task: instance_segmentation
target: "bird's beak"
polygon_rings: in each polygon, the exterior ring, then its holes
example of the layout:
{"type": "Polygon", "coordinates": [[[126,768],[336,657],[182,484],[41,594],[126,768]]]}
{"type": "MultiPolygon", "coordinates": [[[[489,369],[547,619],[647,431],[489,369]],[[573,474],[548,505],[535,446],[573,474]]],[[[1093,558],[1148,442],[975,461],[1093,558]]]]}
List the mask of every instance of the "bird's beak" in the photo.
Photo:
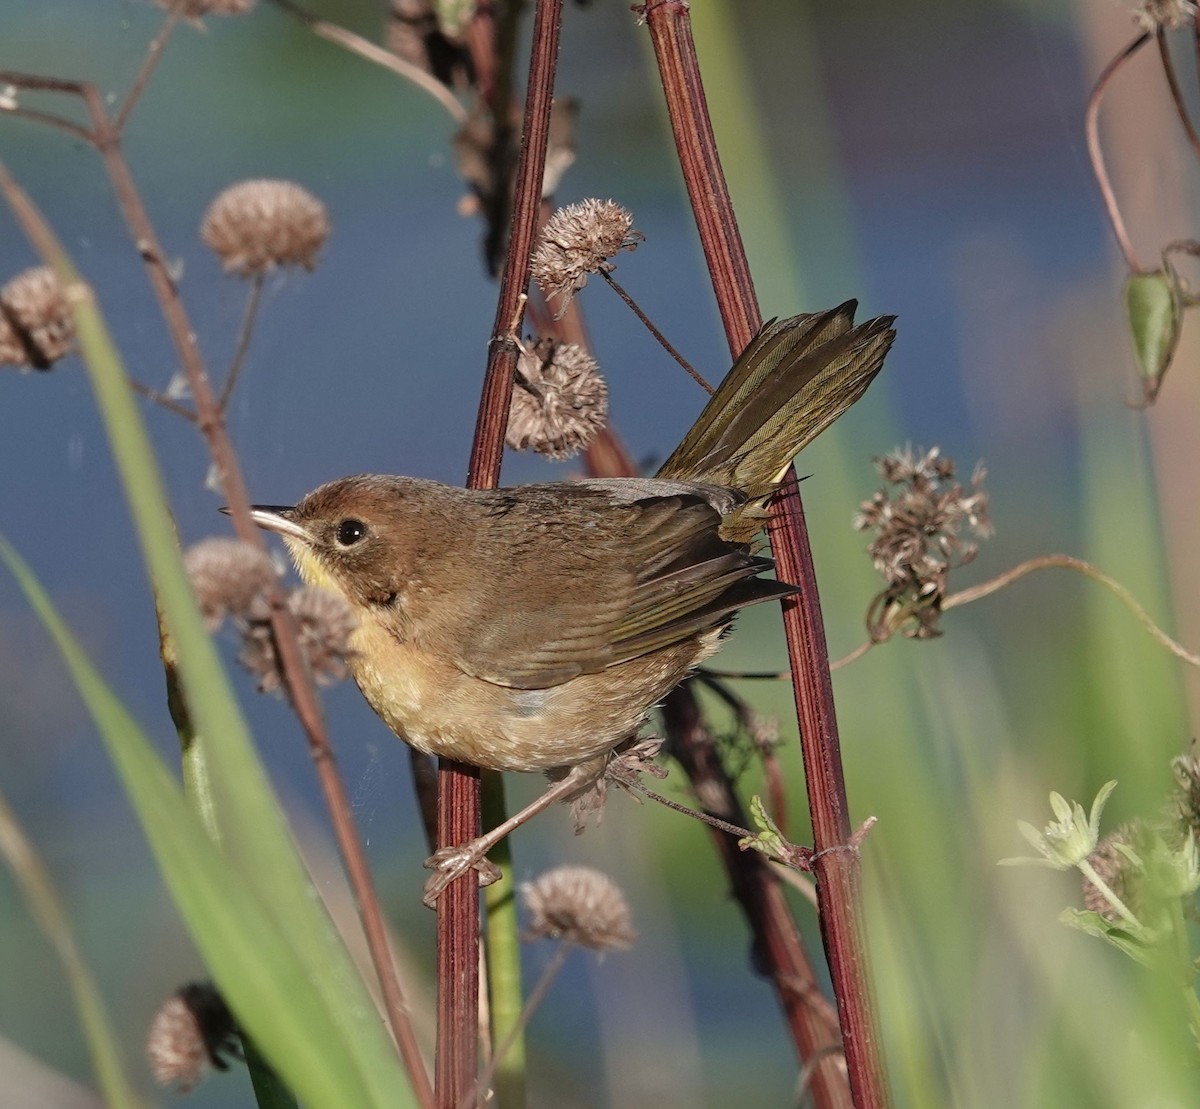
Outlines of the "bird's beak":
{"type": "Polygon", "coordinates": [[[294,506],[253,505],[250,508],[251,517],[257,526],[266,530],[275,532],[285,537],[292,538],[305,542],[311,542],[311,535],[294,520],[295,510],[294,506]]]}

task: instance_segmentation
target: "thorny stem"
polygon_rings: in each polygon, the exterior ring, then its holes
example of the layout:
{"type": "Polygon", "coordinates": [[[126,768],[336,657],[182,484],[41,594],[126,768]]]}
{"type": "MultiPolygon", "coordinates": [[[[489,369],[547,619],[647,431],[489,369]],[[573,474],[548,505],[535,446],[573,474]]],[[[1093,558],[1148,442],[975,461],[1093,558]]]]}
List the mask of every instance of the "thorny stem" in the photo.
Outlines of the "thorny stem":
{"type": "Polygon", "coordinates": [[[1194,154],[1200,159],[1200,137],[1197,133],[1193,124],[1178,80],[1178,76],[1170,51],[1166,30],[1160,26],[1156,35],[1157,44],[1164,73],[1176,112],[1194,154]]]}
{"type": "MultiPolygon", "coordinates": [[[[857,851],[830,850],[850,841],[851,829],[838,740],[827,649],[811,552],[795,471],[790,467],[779,496],[771,501],[768,530],[781,579],[801,584],[803,592],[782,602],[794,686],[816,851],[813,868],[817,878],[822,932],[841,1025],[850,1092],[859,1109],[887,1106],[888,1094],[869,978],[861,902],[861,866],[857,851]]],[[[678,0],[650,0],[643,9],[656,55],[680,162],[732,355],[738,356],[761,324],[761,315],[708,115],[686,4],[678,0]]],[[[813,1096],[819,1107],[847,1103],[844,1079],[830,1066],[819,1066],[813,1076],[813,1096]]],[[[806,1031],[805,1059],[825,1046],[806,1031]]]]}
{"type": "Polygon", "coordinates": [[[467,112],[449,89],[431,74],[349,30],[315,15],[292,0],[271,0],[275,5],[299,20],[316,35],[327,40],[372,63],[387,69],[433,97],[447,112],[460,127],[467,119],[467,112]]]}
{"type": "MultiPolygon", "coordinates": [[[[167,266],[164,253],[120,147],[120,138],[105,110],[101,95],[92,83],[0,72],[0,83],[75,95],[81,99],[93,126],[88,139],[100,154],[134,243],[146,266],[148,277],[180,359],[195,407],[196,423],[207,446],[239,538],[265,551],[264,538],[250,517],[248,494],[236,455],[197,346],[196,336],[167,266]]],[[[359,909],[368,948],[379,983],[387,1016],[420,1106],[432,1106],[434,1096],[396,973],[383,917],[344,786],[335,761],[313,681],[299,644],[297,625],[280,588],[275,585],[268,594],[274,643],[288,697],[305,733],[336,838],[359,909]]],[[[5,186],[11,201],[15,189],[5,186]]]]}
{"type": "MultiPolygon", "coordinates": [[[[510,238],[504,264],[467,477],[469,488],[494,488],[498,483],[518,350],[517,338],[539,210],[561,25],[562,0],[538,0],[534,17],[531,55],[521,145],[515,174],[510,238]]],[[[449,885],[438,900],[437,961],[439,987],[436,1080],[437,1102],[441,1109],[455,1109],[475,1086],[478,1054],[479,962],[478,885],[473,871],[449,885]]],[[[439,761],[439,846],[462,843],[479,835],[480,800],[478,774],[448,760],[439,761]]]]}
{"type": "Polygon", "coordinates": [[[677,350],[647,316],[636,302],[618,282],[607,272],[601,269],[599,274],[634,313],[667,352],[710,396],[716,391],[708,382],[677,350]]]}
{"type": "Polygon", "coordinates": [[[1144,272],[1138,261],[1127,233],[1105,164],[1099,136],[1098,117],[1100,103],[1109,83],[1123,64],[1148,42],[1151,36],[1146,32],[1137,37],[1107,65],[1098,78],[1088,99],[1085,117],[1085,129],[1088,149],[1094,175],[1116,240],[1130,271],[1136,273],[1144,272]]]}
{"type": "Polygon", "coordinates": [[[218,401],[218,407],[221,413],[225,413],[245,360],[261,300],[261,296],[264,285],[264,275],[260,272],[254,275],[244,312],[234,356],[218,401]]]}

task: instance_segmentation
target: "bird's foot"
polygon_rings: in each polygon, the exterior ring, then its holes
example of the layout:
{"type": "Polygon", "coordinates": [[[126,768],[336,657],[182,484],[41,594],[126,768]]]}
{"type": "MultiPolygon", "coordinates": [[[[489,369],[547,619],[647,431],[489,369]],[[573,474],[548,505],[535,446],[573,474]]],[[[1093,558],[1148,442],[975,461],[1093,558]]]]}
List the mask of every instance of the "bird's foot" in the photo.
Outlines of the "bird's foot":
{"type": "Polygon", "coordinates": [[[467,844],[442,848],[429,857],[423,865],[434,872],[424,885],[422,901],[427,907],[434,908],[438,897],[449,884],[473,868],[479,872],[479,884],[483,886],[490,885],[501,877],[501,869],[486,858],[477,845],[473,842],[467,844]]]}

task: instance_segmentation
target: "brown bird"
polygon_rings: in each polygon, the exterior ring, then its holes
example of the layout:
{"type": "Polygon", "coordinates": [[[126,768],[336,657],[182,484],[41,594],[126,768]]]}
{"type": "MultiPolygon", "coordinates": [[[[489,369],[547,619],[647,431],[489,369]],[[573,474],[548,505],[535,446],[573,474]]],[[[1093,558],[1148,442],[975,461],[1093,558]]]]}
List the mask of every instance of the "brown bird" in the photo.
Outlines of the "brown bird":
{"type": "Polygon", "coordinates": [[[358,618],[348,665],[365,698],[398,737],[424,752],[495,771],[548,771],[556,780],[542,797],[484,837],[434,854],[424,900],[431,905],[444,887],[471,866],[497,873],[483,857],[504,835],[555,801],[577,795],[602,776],[612,751],[636,736],[649,709],[717,648],[738,609],[795,593],[794,586],[759,576],[774,564],[750,548],[765,519],[765,503],[798,451],[859,398],[878,372],[894,337],[891,316],[853,326],[854,301],[830,310],[767,323],[751,341],[684,440],[655,477],[555,482],[492,490],[469,490],[408,477],[361,475],[324,484],[292,507],[254,506],[258,526],[281,533],[303,580],[343,595],[358,618]]]}

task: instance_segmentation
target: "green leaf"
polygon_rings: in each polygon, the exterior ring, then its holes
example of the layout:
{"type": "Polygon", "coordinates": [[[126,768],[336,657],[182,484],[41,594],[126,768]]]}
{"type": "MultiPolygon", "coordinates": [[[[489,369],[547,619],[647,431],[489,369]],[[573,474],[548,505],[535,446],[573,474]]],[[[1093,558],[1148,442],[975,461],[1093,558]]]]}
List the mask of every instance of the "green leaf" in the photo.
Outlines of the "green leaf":
{"type": "Polygon", "coordinates": [[[1129,326],[1140,374],[1143,380],[1144,402],[1149,405],[1156,398],[1162,379],[1171,363],[1179,340],[1179,293],[1174,275],[1165,269],[1151,273],[1131,273],[1125,282],[1124,299],[1129,326]]]}
{"type": "Polygon", "coordinates": [[[753,849],[769,857],[781,860],[788,860],[792,854],[790,845],[768,813],[760,796],[755,794],[750,800],[750,813],[755,827],[759,829],[757,834],[740,838],[737,844],[741,850],[753,849]]]}
{"type": "Polygon", "coordinates": [[[1145,944],[1121,925],[1108,920],[1100,914],[1090,910],[1086,911],[1070,908],[1063,911],[1059,918],[1060,923],[1106,941],[1114,946],[1143,966],[1151,966],[1151,956],[1145,944]]]}

